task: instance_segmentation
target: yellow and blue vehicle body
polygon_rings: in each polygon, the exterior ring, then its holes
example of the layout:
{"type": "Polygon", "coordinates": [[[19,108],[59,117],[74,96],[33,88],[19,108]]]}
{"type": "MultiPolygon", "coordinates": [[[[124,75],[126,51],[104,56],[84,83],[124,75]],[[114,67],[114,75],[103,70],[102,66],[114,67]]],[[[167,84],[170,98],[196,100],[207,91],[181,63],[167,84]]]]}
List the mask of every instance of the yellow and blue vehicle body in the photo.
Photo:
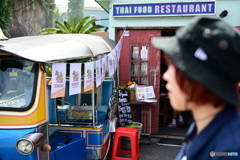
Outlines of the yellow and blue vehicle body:
{"type": "MultiPolygon", "coordinates": [[[[86,35],[76,34],[74,35],[59,35],[37,36],[22,37],[11,39],[7,42],[0,42],[0,160],[17,160],[21,159],[28,160],[64,160],[69,159],[73,160],[98,159],[104,159],[108,152],[111,138],[110,136],[116,122],[117,106],[114,100],[113,95],[114,79],[104,81],[96,95],[92,94],[73,96],[66,95],[65,99],[50,99],[50,88],[47,84],[47,80],[45,72],[45,64],[71,59],[78,59],[100,55],[110,52],[116,44],[112,40],[91,35],[86,35]],[[59,109],[62,105],[57,100],[62,100],[75,106],[79,105],[79,97],[83,100],[90,97],[91,104],[87,104],[94,106],[92,112],[97,113],[91,118],[80,120],[68,121],[59,119],[59,109]],[[105,42],[96,49],[92,49],[101,41],[105,42]],[[97,102],[92,101],[95,95],[97,102]],[[107,47],[102,45],[108,45],[107,47]]],[[[67,108],[62,112],[69,112],[69,108],[67,108]]],[[[72,117],[66,116],[67,119],[72,117]]],[[[89,103],[88,99],[85,103],[89,103]]]]}

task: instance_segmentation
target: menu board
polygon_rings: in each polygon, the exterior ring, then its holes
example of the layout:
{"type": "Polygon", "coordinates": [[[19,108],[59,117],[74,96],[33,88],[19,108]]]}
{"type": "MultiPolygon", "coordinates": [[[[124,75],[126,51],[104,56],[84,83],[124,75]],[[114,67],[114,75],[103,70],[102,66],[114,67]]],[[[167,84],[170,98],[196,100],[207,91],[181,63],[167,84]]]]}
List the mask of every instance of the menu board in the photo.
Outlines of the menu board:
{"type": "Polygon", "coordinates": [[[144,99],[155,98],[155,94],[154,91],[153,86],[138,86],[136,90],[136,94],[137,100],[139,100],[144,99]]]}
{"type": "Polygon", "coordinates": [[[125,126],[132,123],[132,116],[130,103],[129,98],[129,90],[127,89],[118,89],[118,107],[120,123],[120,126],[124,127],[125,126]]]}

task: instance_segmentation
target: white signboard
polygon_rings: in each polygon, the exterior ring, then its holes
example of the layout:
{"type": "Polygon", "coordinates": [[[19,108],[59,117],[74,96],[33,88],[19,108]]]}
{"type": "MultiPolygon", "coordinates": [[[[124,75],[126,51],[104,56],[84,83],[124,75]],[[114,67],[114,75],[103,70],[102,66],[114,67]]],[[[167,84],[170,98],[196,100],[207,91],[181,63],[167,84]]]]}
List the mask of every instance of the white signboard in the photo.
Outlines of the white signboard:
{"type": "Polygon", "coordinates": [[[104,57],[102,59],[102,82],[105,78],[105,74],[107,65],[106,66],[107,59],[108,58],[104,57]]]}
{"type": "Polygon", "coordinates": [[[155,94],[154,91],[153,86],[138,86],[136,92],[136,96],[138,100],[143,99],[155,98],[155,94]]]}
{"type": "Polygon", "coordinates": [[[108,56],[108,66],[109,76],[111,77],[114,73],[114,63],[113,59],[112,55],[113,57],[112,51],[108,56]]]}
{"type": "Polygon", "coordinates": [[[114,71],[116,71],[117,67],[118,59],[117,53],[118,55],[117,51],[117,48],[116,48],[111,52],[112,54],[113,63],[114,67],[114,71]]]}
{"type": "Polygon", "coordinates": [[[54,63],[52,66],[52,79],[51,94],[51,98],[64,97],[65,95],[65,91],[66,75],[66,63],[54,63]]]}
{"type": "Polygon", "coordinates": [[[147,51],[146,46],[142,46],[141,53],[141,59],[148,59],[148,49],[147,51]]]}
{"type": "Polygon", "coordinates": [[[70,72],[69,87],[69,95],[72,95],[81,93],[81,63],[71,63],[70,66],[70,72]]]}
{"type": "Polygon", "coordinates": [[[100,59],[101,60],[97,60],[96,63],[96,86],[97,88],[100,84],[101,86],[102,78],[102,74],[101,70],[102,66],[102,60],[100,59]]]}
{"type": "Polygon", "coordinates": [[[85,74],[84,79],[84,92],[94,89],[94,62],[87,62],[89,63],[85,63],[84,76],[85,74]]]}

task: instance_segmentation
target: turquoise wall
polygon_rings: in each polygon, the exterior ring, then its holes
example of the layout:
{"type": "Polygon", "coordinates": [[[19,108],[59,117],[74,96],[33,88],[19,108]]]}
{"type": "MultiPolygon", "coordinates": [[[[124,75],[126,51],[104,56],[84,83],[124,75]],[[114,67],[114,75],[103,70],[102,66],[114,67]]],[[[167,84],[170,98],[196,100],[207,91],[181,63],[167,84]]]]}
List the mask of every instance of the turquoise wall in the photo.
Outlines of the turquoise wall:
{"type": "MultiPolygon", "coordinates": [[[[112,17],[112,4],[115,3],[113,4],[129,3],[129,0],[109,0],[109,38],[116,40],[115,33],[116,32],[115,28],[118,27],[122,28],[127,26],[130,27],[176,27],[185,26],[188,22],[193,16],[169,16],[147,17],[118,17],[116,18],[112,17]]],[[[228,10],[228,14],[227,16],[223,18],[225,20],[233,26],[240,26],[240,0],[216,0],[216,14],[215,16],[219,17],[220,13],[224,10],[228,10]]],[[[147,3],[174,2],[205,2],[208,0],[154,0],[148,1],[146,0],[135,0],[134,3],[147,3]]]]}
{"type": "MultiPolygon", "coordinates": [[[[100,16],[100,19],[108,19],[109,18],[109,14],[104,10],[85,10],[85,16],[98,15],[100,16]]],[[[100,23],[100,25],[102,25],[106,27],[109,27],[109,20],[103,20],[99,21],[100,23]]],[[[103,31],[104,31],[105,28],[104,28],[102,29],[100,30],[103,31]]]]}

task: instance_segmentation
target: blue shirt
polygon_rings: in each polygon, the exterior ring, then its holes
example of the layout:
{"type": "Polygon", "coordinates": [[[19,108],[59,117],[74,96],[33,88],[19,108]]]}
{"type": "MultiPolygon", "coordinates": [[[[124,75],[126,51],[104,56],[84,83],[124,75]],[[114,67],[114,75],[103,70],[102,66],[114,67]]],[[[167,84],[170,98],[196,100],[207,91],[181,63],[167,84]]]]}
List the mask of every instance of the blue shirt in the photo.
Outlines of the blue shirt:
{"type": "Polygon", "coordinates": [[[175,160],[182,160],[185,155],[188,160],[240,160],[240,115],[234,107],[226,107],[223,111],[218,114],[197,136],[196,133],[197,129],[196,128],[195,123],[192,123],[186,135],[189,141],[180,151],[177,156],[175,160]]]}

